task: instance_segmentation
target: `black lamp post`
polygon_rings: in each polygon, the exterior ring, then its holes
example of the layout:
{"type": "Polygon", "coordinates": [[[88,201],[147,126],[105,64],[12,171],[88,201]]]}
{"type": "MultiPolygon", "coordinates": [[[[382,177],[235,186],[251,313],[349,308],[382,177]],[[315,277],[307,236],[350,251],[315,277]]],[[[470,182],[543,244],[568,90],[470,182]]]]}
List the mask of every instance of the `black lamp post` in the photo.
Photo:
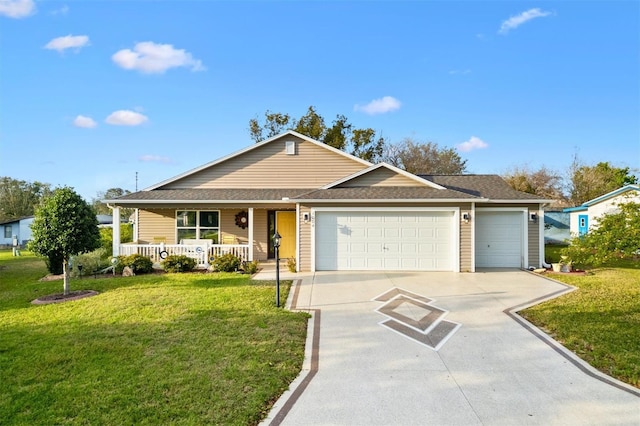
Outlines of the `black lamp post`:
{"type": "Polygon", "coordinates": [[[275,233],[273,236],[273,245],[275,250],[276,264],[276,306],[279,307],[280,305],[280,294],[279,263],[279,249],[281,242],[281,237],[277,231],[275,233]]]}

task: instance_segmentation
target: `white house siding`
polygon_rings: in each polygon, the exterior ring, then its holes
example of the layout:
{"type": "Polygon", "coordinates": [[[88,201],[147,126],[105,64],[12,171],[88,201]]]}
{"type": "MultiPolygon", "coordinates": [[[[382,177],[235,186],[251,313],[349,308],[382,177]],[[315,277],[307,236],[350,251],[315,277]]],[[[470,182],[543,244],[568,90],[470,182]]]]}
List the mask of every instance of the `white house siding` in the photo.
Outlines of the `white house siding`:
{"type": "MultiPolygon", "coordinates": [[[[640,203],[640,193],[637,191],[629,191],[625,193],[605,200],[601,202],[588,207],[589,225],[589,229],[597,228],[598,218],[607,213],[612,213],[618,211],[618,205],[624,203],[633,202],[640,203]]],[[[577,234],[578,221],[576,216],[576,220],[577,221],[572,221],[572,227],[574,222],[577,234]]]]}

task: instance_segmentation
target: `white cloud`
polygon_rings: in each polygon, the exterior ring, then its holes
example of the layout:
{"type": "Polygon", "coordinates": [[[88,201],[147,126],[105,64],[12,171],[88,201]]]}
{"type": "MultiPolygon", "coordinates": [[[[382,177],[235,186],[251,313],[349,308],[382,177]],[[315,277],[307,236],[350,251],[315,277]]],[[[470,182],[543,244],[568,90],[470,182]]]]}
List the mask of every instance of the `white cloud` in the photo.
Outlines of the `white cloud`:
{"type": "Polygon", "coordinates": [[[469,69],[465,69],[463,70],[453,70],[449,71],[449,74],[452,75],[466,75],[471,73],[471,70],[469,69]]]}
{"type": "Polygon", "coordinates": [[[538,8],[534,8],[523,12],[518,15],[511,17],[503,22],[499,31],[500,34],[505,34],[512,29],[514,29],[528,21],[537,18],[545,17],[551,15],[551,12],[543,11],[538,8]]]}
{"type": "Polygon", "coordinates": [[[354,107],[354,111],[361,111],[367,114],[372,115],[381,114],[393,111],[399,109],[401,105],[401,102],[393,97],[389,96],[385,96],[381,98],[373,100],[367,104],[363,105],[356,104],[354,107]]]}
{"type": "Polygon", "coordinates": [[[77,50],[89,44],[89,37],[85,35],[76,36],[69,35],[65,36],[59,37],[53,39],[47,43],[44,47],[45,49],[56,50],[60,53],[66,49],[74,48],[77,50]]]}
{"type": "Polygon", "coordinates": [[[35,4],[33,0],[0,0],[0,14],[8,17],[17,19],[22,18],[29,16],[35,12],[36,8],[35,4]]]}
{"type": "Polygon", "coordinates": [[[162,163],[167,164],[172,162],[170,158],[166,157],[159,156],[157,155],[147,154],[140,157],[139,158],[140,161],[145,162],[158,162],[162,163]]]}
{"type": "Polygon", "coordinates": [[[129,110],[119,110],[110,114],[105,120],[105,122],[112,125],[127,126],[136,126],[144,123],[148,121],[148,117],[142,114],[129,110]]]}
{"type": "Polygon", "coordinates": [[[50,13],[55,16],[58,15],[67,15],[69,11],[69,7],[66,5],[65,5],[61,7],[61,8],[53,10],[50,13]]]}
{"type": "Polygon", "coordinates": [[[464,142],[457,145],[458,150],[464,152],[468,152],[473,150],[480,149],[488,148],[489,145],[476,136],[472,136],[470,139],[464,142]]]}
{"type": "Polygon", "coordinates": [[[144,73],[163,73],[170,68],[181,67],[189,68],[193,71],[202,71],[206,69],[200,60],[194,59],[191,54],[182,49],[175,49],[171,44],[158,44],[151,42],[140,42],[135,45],[133,50],[128,49],[124,49],[117,52],[112,56],[112,60],[119,66],[128,70],[137,70],[144,73]]]}
{"type": "Polygon", "coordinates": [[[82,128],[93,128],[97,126],[97,124],[92,118],[81,115],[79,115],[74,119],[73,124],[74,126],[82,128]]]}

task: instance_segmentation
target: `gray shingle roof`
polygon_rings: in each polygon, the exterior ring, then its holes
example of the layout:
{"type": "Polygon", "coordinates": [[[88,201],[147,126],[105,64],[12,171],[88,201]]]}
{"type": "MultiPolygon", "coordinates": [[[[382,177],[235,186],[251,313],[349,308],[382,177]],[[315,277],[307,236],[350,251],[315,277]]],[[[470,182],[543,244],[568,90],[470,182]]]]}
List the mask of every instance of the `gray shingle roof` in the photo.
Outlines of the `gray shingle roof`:
{"type": "Polygon", "coordinates": [[[250,202],[260,202],[281,201],[288,198],[292,201],[325,200],[380,200],[471,200],[488,200],[539,201],[541,197],[513,190],[499,175],[421,175],[419,176],[447,188],[443,190],[425,186],[405,187],[382,187],[384,186],[334,188],[326,189],[309,188],[267,189],[262,188],[250,189],[245,188],[237,189],[226,188],[222,189],[163,189],[147,190],[125,195],[115,200],[108,200],[117,204],[134,204],[138,201],[142,203],[159,202],[231,202],[235,201],[250,202]]]}
{"type": "Polygon", "coordinates": [[[478,198],[474,196],[453,190],[447,189],[443,190],[425,186],[421,187],[390,187],[375,186],[371,187],[354,187],[322,189],[316,190],[296,197],[296,201],[305,200],[421,200],[448,199],[455,200],[466,199],[473,200],[478,198]]]}
{"type": "Polygon", "coordinates": [[[233,201],[237,200],[248,201],[279,201],[286,197],[293,198],[301,194],[315,190],[313,189],[226,189],[159,189],[147,191],[141,191],[123,196],[113,201],[211,201],[233,201]]]}
{"type": "Polygon", "coordinates": [[[517,191],[510,187],[504,179],[497,175],[418,175],[421,177],[452,190],[463,192],[474,196],[496,200],[541,200],[540,196],[517,191]]]}

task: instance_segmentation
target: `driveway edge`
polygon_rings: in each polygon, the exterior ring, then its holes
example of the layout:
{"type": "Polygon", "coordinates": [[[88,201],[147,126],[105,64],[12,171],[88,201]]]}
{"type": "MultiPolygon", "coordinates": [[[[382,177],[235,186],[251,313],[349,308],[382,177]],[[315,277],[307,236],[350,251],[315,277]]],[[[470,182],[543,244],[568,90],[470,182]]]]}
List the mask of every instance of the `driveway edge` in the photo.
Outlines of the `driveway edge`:
{"type": "Polygon", "coordinates": [[[638,397],[640,397],[640,390],[630,385],[605,374],[595,368],[579,357],[574,353],[565,347],[539,328],[518,314],[518,312],[525,309],[572,292],[578,288],[550,278],[534,274],[539,277],[553,282],[565,287],[565,288],[506,309],[503,312],[518,323],[527,330],[565,358],[584,373],[600,381],[638,397]]]}
{"type": "Polygon", "coordinates": [[[283,393],[273,406],[269,414],[260,424],[263,425],[279,426],[317,373],[319,368],[319,352],[321,309],[299,309],[296,307],[302,279],[295,280],[295,288],[293,294],[291,292],[287,302],[287,308],[292,311],[308,312],[312,317],[308,324],[308,328],[303,365],[300,374],[291,383],[288,390],[283,393]]]}

